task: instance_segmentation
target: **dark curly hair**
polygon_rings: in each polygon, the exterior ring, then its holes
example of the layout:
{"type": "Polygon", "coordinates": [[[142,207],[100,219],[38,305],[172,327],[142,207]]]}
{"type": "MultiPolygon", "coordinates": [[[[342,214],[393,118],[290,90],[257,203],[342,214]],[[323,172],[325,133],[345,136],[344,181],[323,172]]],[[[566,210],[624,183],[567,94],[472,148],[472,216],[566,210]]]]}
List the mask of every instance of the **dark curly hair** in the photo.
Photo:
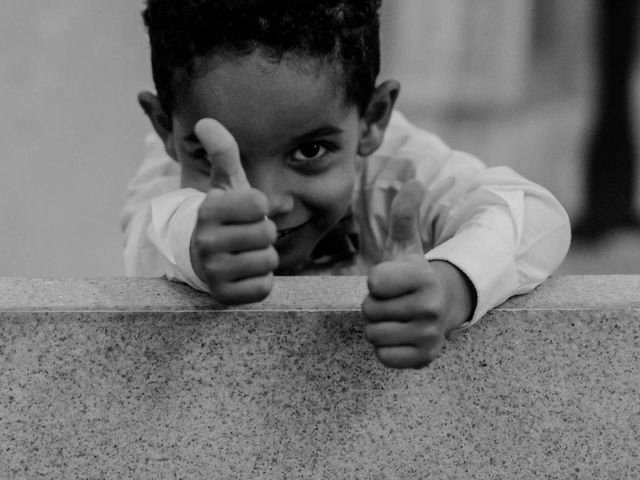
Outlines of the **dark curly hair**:
{"type": "Polygon", "coordinates": [[[247,55],[259,50],[275,61],[280,61],[286,53],[326,61],[342,73],[347,104],[356,105],[362,114],[370,100],[380,68],[379,23],[379,11],[382,0],[147,0],[142,16],[149,35],[153,78],[160,102],[169,114],[174,108],[176,90],[182,86],[182,82],[198,74],[199,59],[213,55],[247,55]]]}

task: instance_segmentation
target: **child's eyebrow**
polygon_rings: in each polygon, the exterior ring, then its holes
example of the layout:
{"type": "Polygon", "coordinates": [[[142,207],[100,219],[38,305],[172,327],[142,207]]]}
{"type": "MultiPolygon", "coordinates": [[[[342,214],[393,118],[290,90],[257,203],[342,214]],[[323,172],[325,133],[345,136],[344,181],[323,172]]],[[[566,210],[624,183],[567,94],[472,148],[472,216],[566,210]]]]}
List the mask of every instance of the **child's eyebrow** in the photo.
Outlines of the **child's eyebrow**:
{"type": "Polygon", "coordinates": [[[343,133],[344,131],[343,129],[332,125],[328,125],[317,128],[298,136],[292,138],[291,143],[303,143],[311,140],[318,137],[333,135],[343,133]]]}

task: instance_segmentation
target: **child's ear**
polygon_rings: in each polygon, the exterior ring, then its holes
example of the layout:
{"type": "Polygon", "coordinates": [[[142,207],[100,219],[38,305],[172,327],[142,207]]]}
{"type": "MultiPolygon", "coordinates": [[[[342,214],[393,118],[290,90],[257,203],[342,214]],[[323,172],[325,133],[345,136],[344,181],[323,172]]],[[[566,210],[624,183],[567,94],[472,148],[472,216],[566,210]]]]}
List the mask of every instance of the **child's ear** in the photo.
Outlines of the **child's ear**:
{"type": "Polygon", "coordinates": [[[387,80],[381,84],[376,88],[370,101],[362,117],[362,125],[363,129],[358,148],[358,154],[361,156],[367,156],[373,153],[381,144],[393,110],[395,103],[400,91],[400,83],[395,80],[387,80]]]}
{"type": "Polygon", "coordinates": [[[143,91],[138,94],[138,102],[149,119],[154,129],[163,142],[167,154],[177,161],[177,157],[174,143],[171,120],[170,116],[166,114],[157,96],[152,93],[147,91],[143,91]]]}

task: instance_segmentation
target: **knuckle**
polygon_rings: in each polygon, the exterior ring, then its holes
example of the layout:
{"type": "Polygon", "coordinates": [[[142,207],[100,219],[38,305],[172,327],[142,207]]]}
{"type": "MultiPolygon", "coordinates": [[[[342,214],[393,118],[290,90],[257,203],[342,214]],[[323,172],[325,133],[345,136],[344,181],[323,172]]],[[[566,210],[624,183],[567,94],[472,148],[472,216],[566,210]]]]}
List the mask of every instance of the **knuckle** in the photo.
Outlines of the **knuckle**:
{"type": "Polygon", "coordinates": [[[253,289],[254,297],[255,301],[261,300],[267,297],[270,293],[273,287],[273,275],[270,274],[264,277],[261,281],[257,282],[253,289]]]}
{"type": "Polygon", "coordinates": [[[205,262],[204,267],[205,274],[208,282],[217,286],[221,286],[227,282],[232,271],[233,264],[228,255],[223,256],[219,255],[210,256],[205,262]]]}
{"type": "Polygon", "coordinates": [[[269,219],[265,220],[267,221],[261,223],[262,235],[267,239],[270,244],[274,243],[277,239],[277,228],[274,222],[269,219]]]}
{"type": "Polygon", "coordinates": [[[415,340],[422,345],[427,345],[433,343],[435,339],[439,338],[439,331],[436,325],[432,323],[426,323],[420,325],[416,332],[415,340]]]}
{"type": "Polygon", "coordinates": [[[193,234],[192,241],[193,247],[198,255],[202,258],[207,258],[217,250],[217,246],[215,240],[216,236],[208,234],[200,229],[196,229],[193,234]]]}
{"type": "Polygon", "coordinates": [[[270,248],[258,253],[258,254],[254,261],[255,274],[266,274],[276,269],[278,265],[277,253],[273,254],[270,248]]]}
{"type": "Polygon", "coordinates": [[[380,306],[379,302],[374,299],[371,295],[368,295],[362,303],[361,308],[362,314],[367,323],[377,323],[384,319],[384,313],[380,306]]]}
{"type": "Polygon", "coordinates": [[[372,268],[367,278],[367,286],[369,291],[375,294],[383,287],[384,273],[383,265],[381,264],[372,268]]]}
{"type": "Polygon", "coordinates": [[[373,300],[370,295],[367,295],[365,299],[363,301],[361,307],[362,312],[365,318],[369,317],[373,312],[373,300]]]}
{"type": "Polygon", "coordinates": [[[432,289],[422,293],[421,295],[417,295],[413,300],[413,307],[419,317],[424,318],[439,318],[446,312],[444,297],[440,289],[432,289]]]}
{"type": "Polygon", "coordinates": [[[265,270],[270,272],[276,269],[279,265],[279,256],[277,252],[274,247],[269,247],[266,252],[265,259],[265,270]]]}

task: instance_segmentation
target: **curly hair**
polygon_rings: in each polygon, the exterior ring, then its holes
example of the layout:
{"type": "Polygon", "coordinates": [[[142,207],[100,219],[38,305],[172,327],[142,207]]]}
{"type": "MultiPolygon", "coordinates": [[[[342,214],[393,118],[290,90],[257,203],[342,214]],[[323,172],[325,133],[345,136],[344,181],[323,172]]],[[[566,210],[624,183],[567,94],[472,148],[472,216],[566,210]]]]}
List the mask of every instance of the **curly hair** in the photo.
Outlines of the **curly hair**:
{"type": "Polygon", "coordinates": [[[175,107],[176,90],[181,86],[180,79],[189,79],[198,74],[199,61],[211,55],[242,56],[258,51],[279,62],[285,54],[322,60],[339,69],[342,74],[346,102],[363,112],[371,98],[380,67],[379,24],[379,11],[382,0],[147,0],[142,16],[149,35],[153,79],[160,102],[168,113],[175,107]]]}

